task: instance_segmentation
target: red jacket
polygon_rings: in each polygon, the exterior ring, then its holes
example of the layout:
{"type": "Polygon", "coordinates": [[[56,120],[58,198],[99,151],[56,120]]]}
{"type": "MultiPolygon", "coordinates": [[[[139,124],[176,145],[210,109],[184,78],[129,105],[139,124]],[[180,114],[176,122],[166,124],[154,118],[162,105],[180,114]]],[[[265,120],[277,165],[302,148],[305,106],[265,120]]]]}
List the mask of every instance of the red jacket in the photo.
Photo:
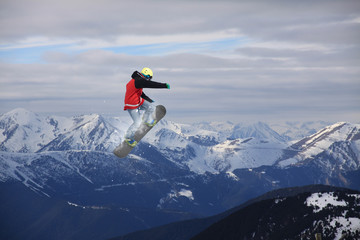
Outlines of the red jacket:
{"type": "Polygon", "coordinates": [[[167,85],[164,83],[160,83],[152,81],[146,80],[139,72],[135,71],[132,75],[132,79],[127,83],[126,88],[125,98],[124,102],[125,102],[124,110],[133,109],[135,109],[141,106],[144,102],[144,100],[146,100],[150,102],[154,101],[144,94],[143,89],[144,88],[167,88],[167,85]]]}
{"type": "Polygon", "coordinates": [[[143,90],[142,88],[137,89],[135,86],[135,79],[131,79],[126,86],[125,101],[124,111],[125,110],[130,109],[135,109],[142,105],[144,103],[144,99],[140,97],[142,96],[143,90]]]}

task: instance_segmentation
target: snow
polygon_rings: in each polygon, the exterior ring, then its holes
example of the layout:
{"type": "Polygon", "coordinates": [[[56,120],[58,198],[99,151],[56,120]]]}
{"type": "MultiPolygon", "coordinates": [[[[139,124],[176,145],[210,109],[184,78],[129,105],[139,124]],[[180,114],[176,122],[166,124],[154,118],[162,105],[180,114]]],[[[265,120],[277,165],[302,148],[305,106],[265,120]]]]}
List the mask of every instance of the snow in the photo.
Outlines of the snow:
{"type": "Polygon", "coordinates": [[[289,158],[280,162],[279,163],[278,165],[281,167],[284,167],[295,164],[300,161],[298,160],[300,159],[294,158],[289,158]]]}
{"type": "Polygon", "coordinates": [[[286,198],[282,198],[280,199],[276,199],[274,200],[275,204],[277,204],[285,200],[286,200],[286,198]]]}
{"type": "Polygon", "coordinates": [[[316,213],[321,211],[326,207],[329,205],[334,206],[346,206],[347,203],[344,200],[340,201],[338,199],[334,194],[335,193],[332,192],[328,193],[314,193],[309,197],[307,198],[306,202],[305,202],[308,207],[312,207],[314,208],[313,212],[316,213]]]}
{"type": "Polygon", "coordinates": [[[321,137],[330,133],[335,130],[335,129],[344,125],[346,123],[344,122],[340,122],[335,124],[334,124],[325,128],[322,130],[311,136],[310,135],[310,139],[304,144],[304,146],[307,145],[311,144],[311,143],[321,137]]]}
{"type": "Polygon", "coordinates": [[[184,196],[190,199],[190,200],[194,200],[193,194],[192,191],[184,189],[181,189],[178,193],[179,196],[184,196]]]}
{"type": "Polygon", "coordinates": [[[210,166],[209,166],[208,162],[204,159],[196,158],[198,159],[192,159],[187,162],[187,165],[191,170],[192,171],[198,174],[203,174],[207,172],[215,174],[219,172],[219,171],[210,166]]]}
{"type": "Polygon", "coordinates": [[[68,201],[68,203],[67,201],[68,205],[75,207],[80,207],[78,208],[86,209],[86,207],[73,203],[68,201]]]}
{"type": "Polygon", "coordinates": [[[157,208],[162,209],[164,204],[178,201],[177,198],[181,197],[185,197],[189,199],[190,201],[194,201],[194,199],[192,191],[187,189],[182,188],[182,189],[179,190],[181,191],[173,190],[164,197],[160,199],[158,205],[157,203],[157,208]]]}
{"type": "Polygon", "coordinates": [[[232,171],[239,168],[257,167],[263,165],[273,165],[282,154],[282,150],[288,146],[286,143],[278,140],[279,136],[264,123],[260,123],[243,125],[238,125],[235,130],[234,125],[230,123],[202,123],[190,125],[184,124],[179,124],[169,121],[162,121],[160,130],[155,128],[143,139],[153,144],[166,156],[170,159],[184,159],[184,150],[192,149],[193,153],[186,157],[185,164],[193,171],[200,174],[207,172],[216,173],[223,171],[232,171]],[[226,138],[240,134],[243,136],[261,136],[264,138],[239,138],[230,140],[226,138]],[[271,137],[272,133],[276,137],[271,137]],[[259,133],[264,130],[263,134],[259,133]]]}
{"type": "Polygon", "coordinates": [[[230,172],[226,172],[226,173],[229,177],[230,178],[236,181],[239,181],[239,179],[234,173],[230,172]]]}
{"type": "Polygon", "coordinates": [[[345,231],[349,231],[353,232],[360,231],[360,218],[356,218],[350,217],[351,218],[346,218],[342,216],[338,216],[338,217],[333,218],[330,224],[331,227],[336,228],[336,232],[334,240],[340,240],[342,237],[342,232],[345,231]]]}
{"type": "Polygon", "coordinates": [[[255,168],[264,165],[272,165],[281,157],[283,149],[286,148],[286,144],[277,142],[270,142],[254,139],[238,139],[234,140],[227,140],[214,146],[211,146],[205,149],[201,153],[201,148],[197,148],[197,156],[191,160],[189,165],[196,171],[203,169],[206,165],[206,170],[210,172],[232,171],[239,168],[255,168]],[[203,166],[199,167],[200,162],[203,166]],[[196,166],[196,170],[193,168],[196,166]]]}
{"type": "MultiPolygon", "coordinates": [[[[84,206],[74,203],[67,201],[67,204],[71,206],[83,209],[87,209],[100,210],[109,209],[109,208],[101,206],[84,206]]],[[[128,212],[129,210],[125,208],[124,210],[124,208],[120,208],[120,209],[128,212]]]]}

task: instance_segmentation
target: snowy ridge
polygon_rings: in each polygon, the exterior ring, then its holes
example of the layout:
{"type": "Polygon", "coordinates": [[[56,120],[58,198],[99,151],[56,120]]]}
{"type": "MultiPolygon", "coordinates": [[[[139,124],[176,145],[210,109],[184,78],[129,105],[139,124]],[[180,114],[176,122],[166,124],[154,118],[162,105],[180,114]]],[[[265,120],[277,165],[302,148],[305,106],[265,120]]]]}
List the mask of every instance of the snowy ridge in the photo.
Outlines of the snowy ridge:
{"type": "Polygon", "coordinates": [[[292,146],[293,148],[297,148],[302,151],[303,157],[308,157],[312,155],[317,154],[321,152],[325,149],[329,147],[331,143],[342,140],[345,140],[343,136],[348,136],[349,126],[344,129],[343,127],[347,124],[343,122],[342,122],[329,126],[314,134],[309,137],[305,138],[292,146]]]}
{"type": "Polygon", "coordinates": [[[283,167],[293,164],[301,164],[310,161],[316,157],[320,163],[325,159],[324,166],[331,168],[334,166],[326,166],[329,159],[336,163],[340,169],[346,168],[355,170],[359,168],[360,164],[360,124],[353,124],[341,122],[326,127],[316,133],[297,142],[289,147],[286,155],[285,155],[276,163],[283,167]]]}
{"type": "MultiPolygon", "coordinates": [[[[253,168],[265,165],[270,166],[276,164],[283,167],[303,163],[322,154],[327,154],[332,156],[340,167],[344,169],[357,169],[359,165],[360,141],[359,124],[339,123],[325,127],[317,132],[294,143],[288,140],[290,136],[280,135],[264,122],[234,124],[229,122],[223,123],[216,123],[178,124],[164,119],[143,139],[142,143],[151,147],[158,152],[169,161],[183,168],[187,168],[194,172],[202,174],[206,172],[216,173],[221,172],[231,172],[236,169],[243,168],[253,168]]],[[[54,116],[43,117],[24,109],[16,109],[0,116],[0,150],[5,152],[42,153],[57,151],[71,151],[75,150],[90,151],[99,151],[111,153],[115,146],[121,142],[124,134],[130,123],[131,119],[126,116],[122,118],[105,118],[97,114],[87,115],[67,118],[54,116]]],[[[304,134],[308,131],[313,131],[316,124],[312,123],[306,126],[304,134]]],[[[145,156],[137,154],[133,151],[132,157],[148,160],[145,156]]],[[[288,123],[282,126],[282,132],[288,127],[293,126],[288,123]]],[[[323,123],[317,123],[318,127],[323,123]]]]}

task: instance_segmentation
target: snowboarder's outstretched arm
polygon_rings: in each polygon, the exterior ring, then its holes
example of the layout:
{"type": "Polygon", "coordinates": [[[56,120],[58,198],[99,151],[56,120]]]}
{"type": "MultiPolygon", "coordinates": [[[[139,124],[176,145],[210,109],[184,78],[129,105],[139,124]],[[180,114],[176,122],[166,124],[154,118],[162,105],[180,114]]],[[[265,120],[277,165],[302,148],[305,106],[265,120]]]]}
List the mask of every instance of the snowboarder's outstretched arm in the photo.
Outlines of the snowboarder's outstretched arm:
{"type": "Polygon", "coordinates": [[[132,75],[132,77],[135,81],[135,88],[139,89],[140,88],[169,88],[169,85],[165,83],[161,83],[153,81],[147,80],[143,77],[142,76],[138,71],[135,71],[132,75]]]}

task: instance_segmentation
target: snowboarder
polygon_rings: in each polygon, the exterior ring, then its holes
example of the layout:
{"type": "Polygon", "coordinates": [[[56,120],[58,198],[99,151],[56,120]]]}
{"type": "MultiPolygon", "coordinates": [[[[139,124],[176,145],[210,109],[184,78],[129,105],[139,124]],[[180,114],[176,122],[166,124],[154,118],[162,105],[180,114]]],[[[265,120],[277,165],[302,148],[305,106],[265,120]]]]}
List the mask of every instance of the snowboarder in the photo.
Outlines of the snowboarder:
{"type": "Polygon", "coordinates": [[[151,81],[153,74],[152,70],[150,68],[144,67],[141,72],[136,71],[131,75],[132,79],[126,84],[125,103],[124,110],[128,111],[133,121],[132,125],[130,126],[125,135],[125,140],[132,148],[138,143],[134,139],[134,135],[136,131],[139,127],[142,121],[147,125],[152,127],[157,123],[154,119],[153,113],[155,109],[155,105],[151,103],[155,102],[147,96],[143,91],[143,88],[165,88],[170,89],[170,85],[167,83],[162,83],[151,81]],[[141,119],[140,109],[145,111],[141,119]]]}

